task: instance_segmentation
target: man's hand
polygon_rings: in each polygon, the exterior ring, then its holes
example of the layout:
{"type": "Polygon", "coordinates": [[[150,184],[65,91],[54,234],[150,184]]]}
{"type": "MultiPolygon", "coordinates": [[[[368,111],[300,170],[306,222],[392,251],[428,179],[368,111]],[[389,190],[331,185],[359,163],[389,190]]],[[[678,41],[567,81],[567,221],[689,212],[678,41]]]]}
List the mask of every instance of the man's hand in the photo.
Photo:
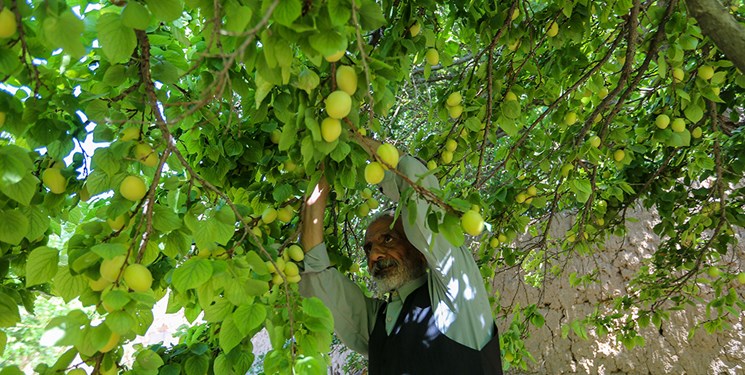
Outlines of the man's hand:
{"type": "Polygon", "coordinates": [[[319,244],[323,242],[323,224],[324,216],[328,195],[330,187],[324,175],[319,182],[305,199],[301,225],[301,243],[305,252],[307,252],[319,244]]]}

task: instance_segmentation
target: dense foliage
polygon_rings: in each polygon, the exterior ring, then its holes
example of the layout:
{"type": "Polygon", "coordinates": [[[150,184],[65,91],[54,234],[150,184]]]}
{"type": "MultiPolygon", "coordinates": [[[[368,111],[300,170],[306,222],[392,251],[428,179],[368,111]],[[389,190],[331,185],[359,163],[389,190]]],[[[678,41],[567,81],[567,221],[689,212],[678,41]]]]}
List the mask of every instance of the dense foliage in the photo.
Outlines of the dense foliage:
{"type": "MultiPolygon", "coordinates": [[[[262,359],[265,373],[325,373],[334,320],[319,300],[298,297],[296,264],[303,256],[289,250],[297,241],[302,196],[324,171],[335,191],[326,222],[327,243],[338,268],[358,276],[360,230],[383,197],[370,197],[364,171],[369,159],[363,137],[373,137],[423,158],[442,184],[442,191],[414,190],[445,210],[429,212],[429,222],[455,244],[470,243],[487,282],[496,270],[509,270],[539,289],[546,278],[562,277],[574,285],[593,281],[594,273],[565,275],[562,266],[567,258],[591,255],[609,234],[623,235],[626,211],[638,205],[656,210],[661,220],[654,230],[664,240],[628,288],[632,293],[608,303],[612,313],[593,316],[571,328],[581,336],[586,326],[615,335],[629,348],[643,344],[637,329],[664,320],[668,311],[690,303],[709,305],[708,330],[724,329],[728,315],[742,312],[744,275],[730,256],[736,240],[732,228],[745,226],[743,99],[745,78],[706,36],[680,1],[555,1],[193,0],[97,1],[75,0],[4,0],[0,14],[0,261],[0,328],[18,324],[21,309],[33,312],[36,295],[51,294],[97,308],[93,316],[77,309],[49,323],[66,332],[59,344],[70,348],[57,362],[36,367],[43,374],[81,367],[76,355],[97,372],[121,372],[122,344],[148,331],[155,302],[167,295],[169,312],[183,311],[188,319],[204,318],[176,347],[155,346],[140,350],[130,368],[145,373],[246,373],[254,361],[250,338],[266,327],[274,349],[262,359]],[[550,231],[562,211],[577,215],[569,232],[556,239],[550,231]],[[525,247],[514,240],[524,232],[536,239],[525,247]],[[715,299],[700,300],[703,289],[714,290],[715,299]],[[487,230],[477,235],[479,216],[485,218],[487,230]],[[461,226],[461,216],[468,211],[472,224],[461,226]]],[[[506,366],[524,365],[528,357],[520,341],[531,325],[539,327],[544,323],[537,305],[514,308],[493,297],[506,366]]],[[[719,10],[743,22],[744,11],[728,4],[719,10]]],[[[0,355],[8,336],[0,329],[0,355]]]]}

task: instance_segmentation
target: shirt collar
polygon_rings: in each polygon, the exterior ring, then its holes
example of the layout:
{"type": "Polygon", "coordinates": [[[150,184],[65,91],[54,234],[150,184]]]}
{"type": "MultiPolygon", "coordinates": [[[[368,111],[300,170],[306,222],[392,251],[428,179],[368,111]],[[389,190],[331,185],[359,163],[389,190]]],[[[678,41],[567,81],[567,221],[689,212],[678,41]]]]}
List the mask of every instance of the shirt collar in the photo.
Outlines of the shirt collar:
{"type": "Polygon", "coordinates": [[[409,295],[427,282],[427,274],[425,274],[416,279],[410,281],[406,283],[399,288],[395,291],[391,293],[391,300],[401,299],[403,303],[409,295]]]}

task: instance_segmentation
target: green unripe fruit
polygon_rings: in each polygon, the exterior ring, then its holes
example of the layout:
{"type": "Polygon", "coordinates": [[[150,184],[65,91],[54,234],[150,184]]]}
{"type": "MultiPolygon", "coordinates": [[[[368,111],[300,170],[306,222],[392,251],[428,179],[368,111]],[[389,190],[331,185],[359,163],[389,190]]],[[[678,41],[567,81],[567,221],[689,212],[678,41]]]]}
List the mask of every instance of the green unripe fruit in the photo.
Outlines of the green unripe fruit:
{"type": "Polygon", "coordinates": [[[299,275],[299,269],[295,262],[286,262],[284,272],[286,276],[292,276],[299,275]]]}
{"type": "Polygon", "coordinates": [[[614,160],[618,162],[622,161],[625,157],[625,151],[621,149],[617,150],[616,150],[613,155],[614,160]]]}
{"type": "Polygon", "coordinates": [[[366,166],[364,171],[365,179],[369,184],[377,184],[383,181],[384,175],[384,168],[380,163],[376,162],[372,162],[366,166]]]}
{"type": "Polygon", "coordinates": [[[383,162],[383,166],[386,167],[396,168],[398,164],[399,160],[399,153],[397,149],[393,145],[389,144],[382,144],[377,148],[377,153],[380,158],[383,162]]]}
{"type": "Polygon", "coordinates": [[[557,34],[558,36],[559,28],[558,24],[554,21],[552,21],[547,28],[546,33],[548,37],[555,37],[557,34]]]}
{"type": "Polygon", "coordinates": [[[42,181],[44,185],[48,187],[52,193],[57,194],[61,194],[65,192],[67,184],[67,181],[58,168],[47,168],[42,174],[42,181]]]}
{"type": "Polygon", "coordinates": [[[515,101],[517,100],[517,96],[511,91],[509,91],[505,94],[504,99],[506,101],[515,101]]]}
{"type": "Polygon", "coordinates": [[[439,62],[439,54],[437,50],[433,48],[430,48],[425,54],[425,59],[428,64],[433,66],[438,64],[439,62]]]}
{"type": "Polygon", "coordinates": [[[458,145],[456,141],[452,139],[448,139],[445,144],[445,149],[449,151],[454,152],[457,148],[458,145]]]}
{"type": "Polygon", "coordinates": [[[360,194],[361,198],[366,199],[368,199],[372,197],[372,191],[368,188],[364,188],[360,194]]]}
{"type": "Polygon", "coordinates": [[[449,107],[447,109],[450,117],[453,119],[460,117],[464,109],[462,105],[455,105],[457,106],[449,107]]]}
{"type": "Polygon", "coordinates": [[[708,65],[704,65],[699,68],[697,72],[699,77],[705,80],[708,80],[712,78],[714,74],[714,68],[708,65]]]}
{"type": "Polygon", "coordinates": [[[9,8],[7,5],[0,12],[0,38],[8,38],[12,36],[16,33],[17,27],[17,23],[15,15],[9,8]]]}
{"type": "Polygon", "coordinates": [[[570,112],[566,114],[564,118],[564,123],[567,125],[572,125],[576,123],[577,121],[577,114],[574,112],[570,112]]]}
{"type": "Polygon", "coordinates": [[[599,136],[595,135],[595,136],[590,137],[589,141],[590,145],[594,148],[599,148],[601,144],[601,140],[599,136]]]}
{"type": "Polygon", "coordinates": [[[341,135],[342,129],[341,121],[335,118],[327,117],[322,121],[321,126],[321,131],[322,137],[325,141],[330,143],[335,141],[341,135]]]}
{"type": "Polygon", "coordinates": [[[124,178],[120,185],[120,193],[124,198],[133,202],[141,200],[145,195],[147,191],[147,187],[141,177],[131,175],[124,178]]]}
{"type": "Polygon", "coordinates": [[[326,98],[325,102],[326,106],[325,105],[326,112],[328,116],[337,119],[342,119],[347,116],[350,112],[352,103],[350,95],[346,92],[341,90],[338,90],[333,92],[326,98]]]}
{"type": "Polygon", "coordinates": [[[685,129],[685,120],[682,118],[676,118],[672,121],[671,128],[671,129],[675,132],[679,133],[684,131],[685,129]]]}
{"type": "Polygon", "coordinates": [[[673,80],[676,83],[682,82],[685,76],[685,73],[683,69],[679,68],[674,68],[672,72],[673,80]]]}
{"type": "Polygon", "coordinates": [[[290,258],[291,259],[296,262],[301,262],[304,258],[304,253],[301,247],[297,245],[291,245],[287,250],[288,253],[290,258]]]}
{"type": "Polygon", "coordinates": [[[409,32],[411,37],[415,37],[418,35],[419,35],[421,28],[421,23],[420,25],[418,21],[409,27],[409,32]]]}
{"type": "Polygon", "coordinates": [[[159,161],[157,153],[148,145],[143,143],[138,143],[134,148],[134,153],[135,157],[138,161],[144,165],[149,167],[153,167],[157,165],[159,161]]]}
{"type": "Polygon", "coordinates": [[[670,119],[668,115],[664,114],[661,114],[656,117],[655,121],[655,125],[660,129],[666,129],[669,123],[670,123],[670,119]]]}
{"type": "Polygon", "coordinates": [[[270,224],[276,220],[278,215],[277,210],[270,206],[266,208],[263,212],[261,217],[262,221],[266,224],[270,224]]]}
{"type": "Polygon", "coordinates": [[[437,168],[437,163],[433,160],[431,160],[427,162],[427,166],[428,170],[432,170],[436,168],[437,168]]]}
{"type": "Polygon", "coordinates": [[[702,134],[702,129],[699,127],[695,127],[691,132],[692,137],[696,139],[701,138],[702,134]]]}
{"type": "Polygon", "coordinates": [[[455,91],[457,92],[452,92],[448,97],[446,101],[447,106],[448,106],[452,107],[460,104],[462,100],[462,96],[459,92],[455,91]]]}
{"type": "Polygon", "coordinates": [[[481,215],[477,212],[473,210],[468,210],[461,218],[461,225],[464,231],[469,234],[473,236],[479,235],[483,231],[484,225],[484,221],[481,215]]]}
{"type": "Polygon", "coordinates": [[[136,127],[128,127],[124,129],[123,129],[120,136],[120,140],[123,141],[137,140],[140,136],[140,128],[136,127]]]}
{"type": "Polygon", "coordinates": [[[443,164],[448,164],[452,162],[453,158],[453,152],[447,150],[443,150],[441,154],[441,160],[443,164]]]}
{"type": "Polygon", "coordinates": [[[334,62],[338,61],[345,55],[346,51],[347,50],[342,50],[327,56],[324,56],[325,60],[329,62],[334,62]]]}
{"type": "Polygon", "coordinates": [[[102,278],[110,282],[116,281],[127,258],[123,255],[119,255],[111,259],[104,259],[101,263],[99,269],[100,274],[102,278]]]}
{"type": "Polygon", "coordinates": [[[344,65],[337,68],[336,73],[336,81],[338,88],[342,90],[352,96],[357,90],[358,78],[354,68],[344,65]]]}
{"type": "Polygon", "coordinates": [[[151,289],[153,278],[151,272],[144,266],[140,264],[131,264],[125,268],[123,276],[126,283],[129,287],[131,289],[138,292],[144,292],[151,289]]]}

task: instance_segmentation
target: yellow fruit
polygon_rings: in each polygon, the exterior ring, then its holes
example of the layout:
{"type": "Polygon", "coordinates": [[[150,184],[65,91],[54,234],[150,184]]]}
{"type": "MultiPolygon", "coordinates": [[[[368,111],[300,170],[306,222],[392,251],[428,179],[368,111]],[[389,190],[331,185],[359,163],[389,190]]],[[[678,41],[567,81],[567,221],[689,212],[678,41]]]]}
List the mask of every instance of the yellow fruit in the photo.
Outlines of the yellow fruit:
{"type": "Polygon", "coordinates": [[[446,108],[448,109],[449,116],[454,119],[460,117],[464,109],[462,105],[457,105],[455,106],[446,108]]]}
{"type": "Polygon", "coordinates": [[[3,126],[6,120],[6,112],[0,112],[0,129],[3,126]]]}
{"type": "Polygon", "coordinates": [[[428,49],[425,55],[425,59],[428,64],[433,66],[438,64],[439,62],[439,54],[437,50],[433,48],[429,48],[431,49],[428,49]]]}
{"type": "Polygon", "coordinates": [[[278,258],[275,260],[276,268],[277,270],[283,272],[284,272],[286,266],[286,262],[282,258],[278,258]]]}
{"type": "Polygon", "coordinates": [[[124,129],[123,129],[120,136],[120,140],[123,141],[137,140],[140,136],[140,129],[137,127],[128,127],[124,129]]]}
{"type": "Polygon", "coordinates": [[[372,197],[372,191],[368,188],[364,188],[360,194],[361,198],[366,199],[368,199],[372,197]]]}
{"type": "Polygon", "coordinates": [[[740,272],[737,276],[737,280],[741,285],[745,285],[745,272],[740,272]]]}
{"type": "Polygon", "coordinates": [[[421,26],[418,21],[409,27],[409,32],[411,37],[415,37],[419,34],[421,30],[421,26]]]}
{"type": "Polygon", "coordinates": [[[344,91],[350,95],[352,95],[356,92],[357,88],[358,78],[354,68],[344,65],[337,68],[336,73],[336,81],[338,88],[344,91]]]}
{"type": "Polygon", "coordinates": [[[383,180],[384,176],[384,168],[380,163],[376,162],[372,162],[366,166],[364,172],[365,180],[370,184],[378,184],[383,180]]]}
{"type": "Polygon", "coordinates": [[[286,276],[290,276],[299,275],[299,269],[295,262],[286,262],[284,272],[286,276]]]}
{"type": "Polygon", "coordinates": [[[358,273],[360,270],[359,264],[355,263],[354,263],[350,266],[349,271],[349,272],[354,273],[358,273]]]}
{"type": "Polygon", "coordinates": [[[364,203],[358,207],[357,213],[359,217],[366,217],[370,212],[370,207],[366,204],[368,203],[364,203]]]}
{"type": "Polygon", "coordinates": [[[483,231],[484,225],[484,221],[481,215],[477,212],[473,210],[468,210],[461,218],[461,225],[464,231],[469,234],[473,236],[479,235],[483,231]]]}
{"type": "Polygon", "coordinates": [[[655,124],[659,129],[663,129],[667,128],[668,124],[670,123],[670,119],[668,115],[664,114],[661,114],[657,116],[655,120],[655,124]]]}
{"type": "Polygon", "coordinates": [[[712,266],[707,269],[707,274],[712,278],[719,278],[721,274],[721,272],[718,267],[712,266]]]}
{"type": "Polygon", "coordinates": [[[273,263],[269,261],[265,261],[265,266],[266,264],[267,270],[271,273],[275,273],[276,271],[276,269],[273,263]]]}
{"type": "Polygon", "coordinates": [[[432,170],[436,168],[437,168],[437,164],[434,160],[430,160],[427,162],[427,166],[428,170],[432,170]]]}
{"type": "Polygon", "coordinates": [[[519,46],[521,41],[518,39],[508,44],[508,49],[511,51],[515,51],[519,46]]]}
{"type": "Polygon", "coordinates": [[[342,132],[342,128],[341,121],[335,118],[327,117],[322,121],[321,126],[321,130],[322,138],[327,142],[331,143],[338,139],[342,132]]]}
{"type": "Polygon", "coordinates": [[[699,127],[695,127],[691,132],[692,137],[696,139],[700,138],[702,135],[702,129],[699,127]]]}
{"type": "MultiPolygon", "coordinates": [[[[604,99],[609,93],[609,91],[607,87],[602,87],[598,92],[598,96],[600,99],[604,99]]],[[[598,121],[600,120],[596,117],[596,118],[598,121]]],[[[598,116],[600,116],[599,114],[598,116]]]]}
{"type": "Polygon", "coordinates": [[[277,210],[277,217],[281,222],[286,223],[290,222],[293,219],[294,215],[294,211],[292,207],[290,206],[285,206],[277,210]]]}
{"type": "Polygon", "coordinates": [[[534,186],[530,186],[526,191],[528,196],[532,197],[537,195],[537,188],[534,186]]]}
{"type": "Polygon", "coordinates": [[[342,50],[335,53],[324,57],[326,61],[330,62],[334,62],[338,61],[345,55],[346,51],[347,50],[342,50]]]}
{"type": "Polygon", "coordinates": [[[685,129],[685,120],[682,118],[674,118],[671,124],[671,129],[675,132],[679,133],[684,131],[685,129]]]}
{"type": "Polygon", "coordinates": [[[275,285],[280,285],[284,283],[284,279],[281,277],[279,273],[276,273],[272,278],[272,283],[275,285]]]}
{"type": "Polygon", "coordinates": [[[111,259],[104,259],[101,263],[99,269],[100,274],[102,278],[110,282],[116,281],[127,258],[123,255],[119,255],[111,259]]]}
{"type": "Polygon", "coordinates": [[[297,245],[293,244],[287,249],[290,259],[291,259],[296,262],[301,262],[304,258],[304,253],[301,247],[297,245]]]}
{"type": "Polygon", "coordinates": [[[685,74],[684,70],[680,68],[674,68],[672,72],[672,77],[673,75],[674,82],[678,83],[684,80],[685,74]]]}
{"type": "Polygon", "coordinates": [[[621,149],[617,150],[616,150],[613,155],[615,161],[619,162],[623,160],[625,157],[625,151],[621,149]]]}
{"type": "Polygon", "coordinates": [[[120,337],[120,335],[114,332],[112,332],[110,338],[106,344],[99,350],[99,352],[104,353],[106,353],[110,351],[116,347],[119,341],[120,337]]]}
{"type": "Polygon", "coordinates": [[[88,280],[88,284],[93,291],[101,291],[103,290],[110,285],[111,285],[111,282],[107,280],[102,277],[100,277],[100,278],[96,280],[90,279],[88,280]]]}
{"type": "Polygon", "coordinates": [[[457,149],[457,143],[456,141],[452,139],[448,139],[445,144],[446,151],[447,150],[453,152],[457,149]]]}
{"type": "Polygon", "coordinates": [[[0,13],[0,38],[7,38],[15,34],[17,28],[17,24],[16,20],[15,15],[6,5],[0,13]]]}
{"type": "Polygon", "coordinates": [[[379,203],[376,199],[372,198],[369,198],[366,202],[366,203],[370,209],[376,209],[379,207],[379,203]]]}
{"type": "Polygon", "coordinates": [[[132,264],[125,268],[123,276],[126,283],[129,287],[131,289],[138,292],[144,292],[151,289],[153,278],[151,272],[144,266],[140,264],[132,264]]]}
{"type": "Polygon", "coordinates": [[[597,148],[600,146],[601,142],[601,140],[599,136],[595,135],[595,136],[590,137],[589,142],[592,147],[597,148]]]}
{"type": "Polygon", "coordinates": [[[498,239],[500,243],[505,243],[507,240],[507,236],[505,234],[501,234],[501,232],[498,236],[498,239]]]}
{"type": "Polygon", "coordinates": [[[350,95],[344,91],[338,90],[331,93],[327,98],[325,102],[326,106],[326,111],[329,117],[337,119],[341,119],[347,116],[350,112],[352,103],[350,95]]]}
{"type": "Polygon", "coordinates": [[[704,80],[708,80],[712,78],[714,74],[714,70],[712,66],[704,65],[699,68],[698,69],[698,76],[704,80]]]}
{"type": "Polygon", "coordinates": [[[515,101],[517,100],[517,96],[513,93],[514,92],[508,91],[505,95],[504,97],[505,101],[515,101]]]}
{"type": "Polygon", "coordinates": [[[56,194],[60,194],[64,193],[66,189],[67,181],[58,168],[47,168],[42,174],[42,180],[45,186],[49,188],[52,193],[56,194]]]}
{"type": "Polygon", "coordinates": [[[460,104],[462,100],[462,95],[458,91],[451,93],[446,100],[446,105],[452,107],[460,104]]]}
{"type": "MultiPolygon", "coordinates": [[[[718,97],[721,91],[721,88],[719,87],[712,87],[711,89],[714,94],[718,97]]],[[[1,122],[0,124],[0,128],[2,126],[1,122]]]]}
{"type": "Polygon", "coordinates": [[[495,248],[499,245],[500,242],[499,242],[498,238],[494,237],[492,238],[491,238],[489,243],[490,247],[495,248]]]}
{"type": "Polygon", "coordinates": [[[557,34],[558,36],[559,28],[558,24],[554,21],[552,21],[550,25],[547,28],[547,29],[546,33],[548,37],[555,37],[557,34]]]}
{"type": "Polygon", "coordinates": [[[564,123],[567,125],[572,125],[576,123],[577,121],[577,116],[575,112],[570,112],[566,114],[564,118],[564,123]]]}
{"type": "Polygon", "coordinates": [[[520,13],[519,8],[516,7],[513,11],[511,15],[511,20],[513,21],[519,17],[520,13]]]}
{"type": "Polygon", "coordinates": [[[443,150],[441,154],[441,160],[443,164],[448,164],[452,162],[453,158],[453,152],[447,150],[443,150]]]}
{"type": "Polygon", "coordinates": [[[293,161],[289,160],[288,160],[284,162],[283,167],[284,165],[284,170],[288,172],[291,172],[295,170],[297,166],[293,161]]]}
{"type": "Polygon", "coordinates": [[[147,191],[147,187],[141,177],[131,175],[124,178],[120,185],[120,194],[126,199],[134,202],[142,199],[145,195],[147,191]]]}
{"type": "Polygon", "coordinates": [[[124,227],[126,223],[126,215],[121,215],[113,219],[107,219],[107,222],[110,227],[113,231],[118,231],[124,227]]]}
{"type": "Polygon", "coordinates": [[[270,224],[276,220],[278,216],[278,214],[277,210],[270,206],[266,208],[263,212],[261,216],[262,221],[266,224],[270,224]]]}
{"type": "Polygon", "coordinates": [[[157,165],[159,161],[157,153],[148,145],[144,143],[138,143],[134,148],[134,154],[136,159],[144,165],[149,167],[153,167],[157,165]]]}
{"type": "Polygon", "coordinates": [[[505,361],[511,363],[514,359],[514,355],[510,352],[506,352],[504,356],[505,361]]]}
{"type": "Polygon", "coordinates": [[[384,167],[396,168],[398,164],[399,160],[399,153],[395,146],[385,143],[379,146],[377,150],[377,154],[383,162],[384,167]]]}
{"type": "Polygon", "coordinates": [[[278,129],[274,129],[270,134],[270,141],[274,144],[279,144],[281,137],[281,131],[278,129]]]}
{"type": "Polygon", "coordinates": [[[297,284],[301,280],[301,276],[298,274],[299,275],[287,276],[287,282],[291,284],[297,284]]]}
{"type": "Polygon", "coordinates": [[[366,136],[367,134],[367,129],[365,128],[360,127],[358,130],[358,133],[363,136],[366,136]]]}
{"type": "Polygon", "coordinates": [[[204,249],[198,249],[196,256],[200,258],[209,258],[211,255],[211,250],[207,248],[202,248],[204,249]]]}
{"type": "Polygon", "coordinates": [[[528,198],[528,196],[524,193],[518,193],[515,198],[515,201],[519,204],[521,204],[525,202],[528,198]]]}

